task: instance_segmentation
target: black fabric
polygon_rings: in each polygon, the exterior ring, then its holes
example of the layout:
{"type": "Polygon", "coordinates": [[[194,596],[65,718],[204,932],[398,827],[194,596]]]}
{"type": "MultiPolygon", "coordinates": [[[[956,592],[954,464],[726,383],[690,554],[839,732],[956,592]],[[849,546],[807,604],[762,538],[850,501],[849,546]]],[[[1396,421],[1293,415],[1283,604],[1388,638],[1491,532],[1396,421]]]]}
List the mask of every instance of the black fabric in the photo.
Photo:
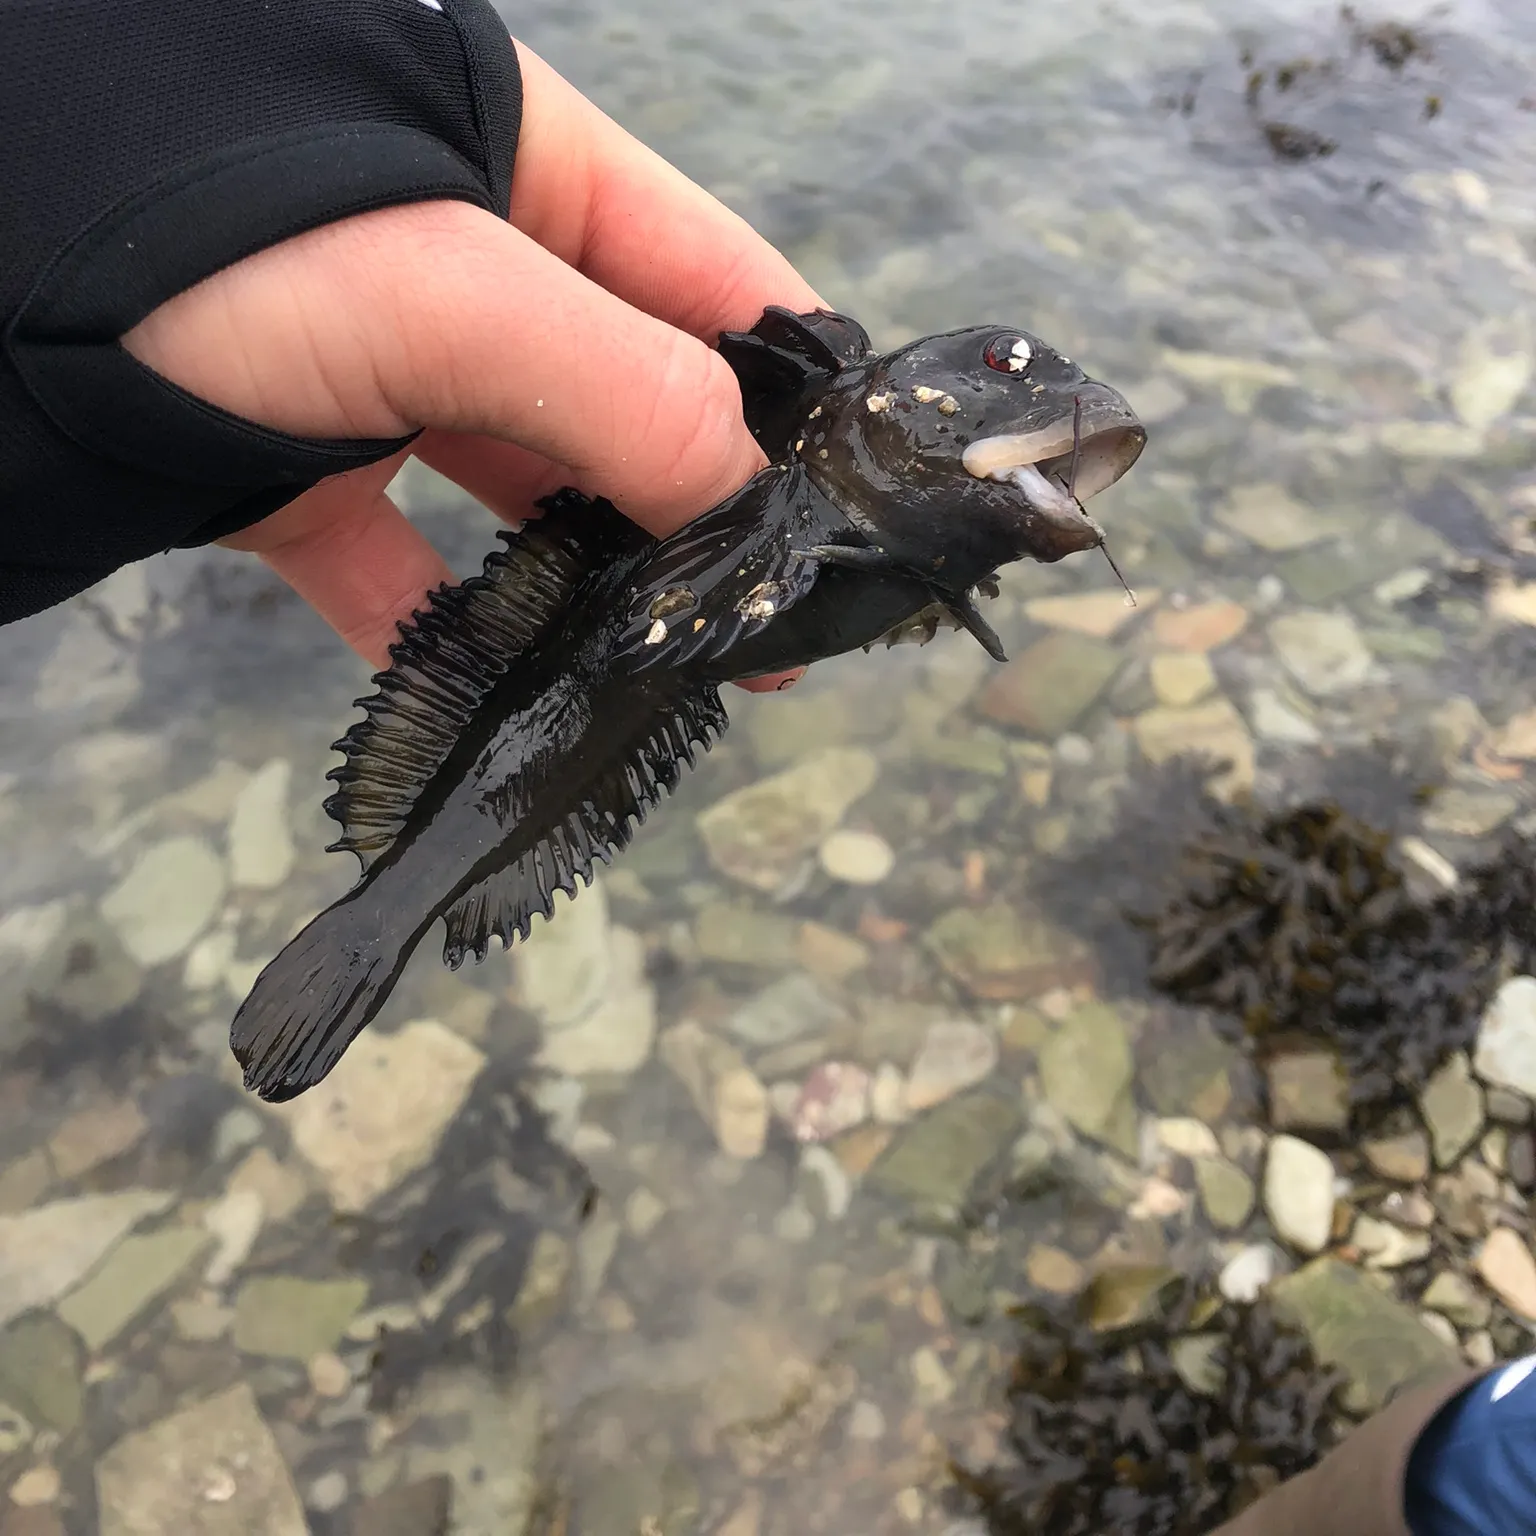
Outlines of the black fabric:
{"type": "Polygon", "coordinates": [[[58,603],[126,564],[174,546],[202,544],[255,523],[325,477],[386,458],[412,439],[310,440],[272,431],[199,401],[131,358],[117,339],[167,298],[250,253],[347,214],[437,197],[461,198],[506,217],[521,108],[520,76],[511,39],[486,0],[0,0],[0,542],[0,624],[58,603]]]}

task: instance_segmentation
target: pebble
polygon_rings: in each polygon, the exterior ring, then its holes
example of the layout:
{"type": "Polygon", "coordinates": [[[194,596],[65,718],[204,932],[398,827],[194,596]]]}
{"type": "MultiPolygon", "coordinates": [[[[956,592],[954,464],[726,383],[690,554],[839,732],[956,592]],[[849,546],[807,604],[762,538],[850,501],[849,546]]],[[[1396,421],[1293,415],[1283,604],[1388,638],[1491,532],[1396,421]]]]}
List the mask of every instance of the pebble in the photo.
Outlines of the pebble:
{"type": "Polygon", "coordinates": [[[1517,1132],[1510,1138],[1506,1153],[1507,1175],[1523,1194],[1530,1194],[1536,1187],[1536,1141],[1529,1130],[1517,1132]]]}
{"type": "Polygon", "coordinates": [[[1465,338],[1458,363],[1446,391],[1460,422],[1480,432],[1490,427],[1517,404],[1531,382],[1534,359],[1520,336],[1501,330],[1499,321],[1478,326],[1465,338]]]}
{"type": "Polygon", "coordinates": [[[22,1507],[33,1507],[55,1503],[61,1491],[61,1477],[56,1467],[45,1464],[30,1469],[19,1477],[10,1487],[10,1497],[13,1503],[22,1507]]]}
{"type": "Polygon", "coordinates": [[[1218,1277],[1218,1288],[1223,1297],[1232,1302],[1247,1304],[1254,1302],[1272,1281],[1277,1271],[1277,1253],[1269,1244],[1256,1244],[1243,1249],[1225,1264],[1218,1277]]]}
{"type": "Polygon", "coordinates": [[[1260,739],[1281,745],[1310,746],[1318,744],[1323,738],[1319,729],[1275,690],[1261,688],[1254,690],[1250,697],[1250,717],[1254,732],[1260,739]]]}
{"type": "Polygon", "coordinates": [[[1066,630],[1104,640],[1111,638],[1141,612],[1149,611],[1162,595],[1157,589],[1138,589],[1136,608],[1128,604],[1124,589],[1114,588],[1099,591],[1056,595],[1031,599],[1024,604],[1024,613],[1031,622],[1050,628],[1066,630]]]}
{"type": "Polygon", "coordinates": [[[1133,1065],[1126,1029],[1114,1007],[1099,1002],[1075,1010],[1041,1047],[1038,1057],[1045,1100],[1077,1130],[1133,1158],[1139,1151],[1135,1109],[1130,1093],[1133,1065]]]}
{"type": "Polygon", "coordinates": [[[1190,1117],[1167,1117],[1156,1122],[1157,1139],[1161,1146],[1174,1154],[1192,1159],[1216,1157],[1219,1149],[1215,1134],[1204,1122],[1190,1117]]]}
{"type": "Polygon", "coordinates": [[[305,1497],[305,1506],[320,1513],[329,1513],[338,1509],[346,1502],[349,1492],[348,1482],[345,1474],[336,1469],[321,1475],[311,1483],[305,1497]]]}
{"type": "Polygon", "coordinates": [[[814,1184],[813,1192],[821,1215],[830,1221],[838,1221],[847,1213],[852,1200],[853,1182],[848,1171],[830,1149],[824,1146],[814,1145],[805,1148],[800,1157],[800,1169],[814,1184]]]}
{"type": "Polygon", "coordinates": [[[846,1022],[846,1013],[810,975],[792,972],[766,987],[729,1015],[725,1022],[725,1030],[736,1038],[759,1049],[772,1049],[808,1035],[822,1038],[846,1022]]]}
{"type": "Polygon", "coordinates": [[[1179,708],[1194,704],[1215,690],[1218,682],[1212,665],[1204,653],[1171,651],[1156,654],[1151,658],[1149,670],[1153,690],[1159,704],[1173,708],[1179,708]]]}
{"type": "Polygon", "coordinates": [[[1106,690],[1123,663],[1122,653],[1108,642],[1066,631],[1057,631],[1036,642],[991,676],[979,695],[978,707],[987,718],[1045,740],[1053,740],[1074,726],[1106,690]]]}
{"type": "Polygon", "coordinates": [[[1366,681],[1373,669],[1373,659],[1351,616],[1311,610],[1287,614],[1275,619],[1269,626],[1270,640],[1283,665],[1300,686],[1314,697],[1326,697],[1350,691],[1366,681]]]}
{"type": "Polygon", "coordinates": [[[1489,1287],[1515,1314],[1528,1322],[1536,1322],[1536,1261],[1525,1241],[1511,1229],[1499,1226],[1487,1238],[1477,1257],[1477,1271],[1489,1287]]]}
{"type": "Polygon", "coordinates": [[[1363,1151],[1370,1168],[1381,1177],[1408,1184],[1418,1183],[1429,1175],[1430,1155],[1428,1139],[1424,1132],[1415,1130],[1399,1136],[1364,1142],[1363,1151]]]}
{"type": "Polygon", "coordinates": [[[1437,1313],[1422,1310],[1418,1315],[1418,1320],[1421,1325],[1443,1343],[1454,1349],[1459,1347],[1459,1338],[1455,1328],[1448,1319],[1437,1313]]]}
{"type": "Polygon", "coordinates": [[[1245,1224],[1252,1212],[1255,1199],[1254,1183],[1245,1172],[1223,1158],[1210,1156],[1199,1158],[1195,1164],[1195,1175],[1203,1207],[1211,1223],[1220,1230],[1236,1230],[1245,1224]]]}
{"type": "Polygon", "coordinates": [[[1025,1271],[1030,1283],[1050,1293],[1065,1296],[1076,1295],[1082,1288],[1086,1279],[1086,1273],[1082,1265],[1068,1253],[1051,1245],[1037,1244],[1028,1251],[1025,1264],[1025,1271]]]}
{"type": "Polygon", "coordinates": [[[291,874],[297,856],[288,825],[287,805],[291,776],[291,764],[283,758],[273,758],[253,774],[237,795],[229,825],[228,840],[231,880],[234,887],[268,890],[281,886],[291,874]]]}
{"type": "Polygon", "coordinates": [[[1426,1289],[1420,1299],[1421,1306],[1445,1316],[1459,1328],[1485,1328],[1491,1315],[1491,1302],[1463,1275],[1453,1270],[1446,1270],[1437,1275],[1426,1289]]]}
{"type": "Polygon", "coordinates": [[[650,1233],[667,1213],[668,1207],[653,1191],[643,1185],[635,1189],[626,1200],[624,1210],[625,1224],[630,1233],[637,1238],[643,1239],[650,1233]]]}
{"type": "Polygon", "coordinates": [[[1486,1369],[1492,1366],[1498,1357],[1491,1335],[1486,1329],[1469,1336],[1463,1344],[1463,1353],[1468,1363],[1478,1369],[1486,1369]]]}
{"type": "Polygon", "coordinates": [[[219,1246],[205,1269],[204,1278],[207,1284],[217,1287],[224,1285],[244,1262],[250,1253],[263,1224],[265,1213],[261,1197],[254,1189],[229,1190],[202,1214],[202,1224],[217,1240],[219,1246]]]}
{"type": "Polygon", "coordinates": [[[908,1104],[906,1080],[900,1069],[890,1062],[882,1062],[875,1072],[870,1089],[870,1109],[872,1117],[883,1125],[898,1125],[909,1118],[911,1112],[908,1104]]]}
{"type": "Polygon", "coordinates": [[[1156,707],[1137,716],[1132,725],[1137,745],[1148,762],[1157,765],[1185,755],[1201,756],[1230,765],[1211,782],[1222,797],[1230,797],[1252,789],[1255,775],[1255,753],[1253,740],[1240,713],[1228,699],[1220,697],[1183,708],[1156,707]]]}
{"type": "Polygon", "coordinates": [[[840,829],[830,834],[819,846],[818,856],[821,867],[831,878],[850,885],[869,886],[879,884],[889,876],[895,866],[895,855],[889,844],[875,832],[848,829],[840,829]]]}
{"type": "Polygon", "coordinates": [[[1214,513],[1216,521],[1268,552],[1277,553],[1299,549],[1337,535],[1339,529],[1337,523],[1295,499],[1279,484],[1266,483],[1235,488],[1225,504],[1214,513]]]}
{"type": "Polygon", "coordinates": [[[796,1139],[803,1143],[826,1141],[862,1123],[868,1117],[871,1076],[865,1068],[852,1061],[824,1062],[813,1069],[798,1092],[790,1120],[796,1139]]]}
{"type": "Polygon", "coordinates": [[[1520,1127],[1527,1125],[1531,1118],[1531,1103],[1529,1098],[1522,1093],[1498,1086],[1490,1086],[1485,1095],[1487,1116],[1490,1120],[1507,1126],[1520,1127]]]}
{"type": "Polygon", "coordinates": [[[886,1422],[884,1414],[876,1403],[867,1399],[860,1399],[853,1404],[849,1412],[847,1423],[847,1432],[850,1438],[863,1443],[874,1443],[883,1438],[886,1432],[886,1422]]]}
{"type": "Polygon", "coordinates": [[[928,1345],[914,1351],[910,1362],[914,1385],[914,1400],[918,1407],[933,1407],[948,1400],[954,1393],[954,1380],[935,1350],[928,1345]]]}
{"type": "Polygon", "coordinates": [[[1336,1056],[1330,1051],[1291,1054],[1271,1059],[1266,1069],[1272,1125],[1278,1130],[1307,1130],[1339,1133],[1347,1128],[1349,1120],[1349,1081],[1336,1056]]]}
{"type": "Polygon", "coordinates": [[[927,1027],[921,1047],[908,1075],[905,1104],[911,1112],[919,1112],[981,1082],[992,1072],[998,1062],[999,1048],[996,1036],[989,1030],[970,1020],[937,1021],[927,1027]]]}
{"type": "Polygon", "coordinates": [[[69,1181],[121,1155],[136,1145],[149,1127],[133,1098],[125,1097],[90,1106],[72,1115],[60,1125],[47,1144],[56,1176],[62,1181],[69,1181]]]}
{"type": "Polygon", "coordinates": [[[107,893],[101,904],[101,915],[114,930],[128,955],[141,966],[149,967],[180,956],[211,922],[224,898],[227,883],[224,863],[204,840],[182,834],[144,849],[122,880],[107,893]]]}
{"type": "Polygon", "coordinates": [[[1264,1175],[1263,1196],[1265,1209],[1280,1238],[1308,1255],[1317,1253],[1327,1246],[1331,1233],[1335,1200],[1333,1166],[1327,1155],[1307,1142],[1285,1134],[1275,1136],[1270,1142],[1264,1175]]]}
{"type": "Polygon", "coordinates": [[[1478,1139],[1483,1129],[1484,1119],[1482,1090],[1472,1077],[1466,1053],[1457,1051],[1432,1075],[1420,1095],[1420,1108],[1430,1132],[1435,1163],[1440,1168],[1451,1167],[1478,1139]]]}
{"type": "Polygon", "coordinates": [[[1351,1231],[1350,1241],[1364,1256],[1367,1269],[1395,1269],[1427,1257],[1431,1248],[1431,1238],[1427,1232],[1409,1232],[1367,1215],[1357,1217],[1351,1231]]]}
{"type": "Polygon", "coordinates": [[[750,1069],[744,1065],[724,1071],[714,1082],[712,1092],[711,1120],[719,1146],[729,1157],[748,1162],[762,1154],[766,1143],[770,1117],[770,1106],[766,1088],[750,1069]]]}
{"type": "Polygon", "coordinates": [[[317,1353],[308,1360],[306,1367],[307,1376],[313,1389],[319,1396],[329,1399],[338,1399],[346,1396],[353,1386],[353,1376],[350,1368],[335,1352],[327,1350],[317,1353]]]}
{"type": "Polygon", "coordinates": [[[286,1123],[296,1149],[320,1176],[335,1208],[342,1213],[358,1213],[431,1158],[446,1128],[456,1116],[485,1063],[485,1054],[433,1019],[410,1022],[393,1035],[367,1031],[327,1079],[289,1103],[272,1106],[271,1112],[286,1123]]]}
{"type": "Polygon", "coordinates": [[[1248,623],[1249,615],[1240,604],[1225,600],[1193,605],[1185,608],[1163,607],[1153,615],[1152,628],[1154,638],[1161,645],[1192,652],[1207,653],[1227,643],[1241,633],[1248,623]]]}
{"type": "Polygon", "coordinates": [[[559,1074],[576,1077],[599,1073],[628,1074],[637,1070],[650,1056],[657,1029],[655,994],[647,979],[644,942],[633,930],[615,926],[606,933],[608,957],[605,990],[590,1012],[576,1020],[554,1024],[545,1019],[546,1036],[537,1058],[539,1065],[559,1074]]]}
{"type": "Polygon", "coordinates": [[[1482,1018],[1475,1054],[1476,1071],[1486,1082],[1523,1095],[1526,1101],[1536,1096],[1536,977],[1518,974],[1503,983],[1482,1018]]]}
{"type": "Polygon", "coordinates": [[[190,1226],[169,1226],[148,1234],[131,1234],[118,1243],[84,1282],[57,1305],[58,1316],[80,1336],[94,1354],[110,1343],[153,1306],[213,1244],[209,1233],[190,1226]]]}

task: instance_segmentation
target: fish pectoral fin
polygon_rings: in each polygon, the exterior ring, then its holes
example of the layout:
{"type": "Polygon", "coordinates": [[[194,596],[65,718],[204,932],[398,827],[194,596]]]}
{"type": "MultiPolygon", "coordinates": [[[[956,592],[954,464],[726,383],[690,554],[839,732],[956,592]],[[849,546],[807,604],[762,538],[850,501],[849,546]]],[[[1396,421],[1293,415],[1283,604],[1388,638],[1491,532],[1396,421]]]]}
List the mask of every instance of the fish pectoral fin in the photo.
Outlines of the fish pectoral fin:
{"type": "Polygon", "coordinates": [[[1008,659],[999,637],[978,609],[973,594],[968,591],[957,597],[945,595],[942,599],[944,606],[953,617],[959,626],[974,636],[995,662],[1004,663],[1008,659]]]}
{"type": "Polygon", "coordinates": [[[835,545],[823,544],[791,552],[802,560],[819,564],[835,565],[865,573],[913,578],[916,574],[912,569],[900,563],[881,548],[874,546],[835,545]]]}
{"type": "Polygon", "coordinates": [[[818,580],[818,565],[796,557],[790,546],[807,488],[804,470],[798,467],[765,469],[732,498],[698,517],[660,544],[637,573],[627,623],[615,641],[612,655],[624,672],[640,672],[659,664],[671,667],[715,661],[806,596],[818,580]]]}
{"type": "Polygon", "coordinates": [[[711,686],[668,702],[642,722],[636,741],[619,744],[607,757],[606,767],[588,781],[572,780],[573,808],[515,861],[472,887],[445,914],[444,964],[457,970],[467,953],[482,962],[494,936],[505,946],[528,935],[534,916],[550,917],[556,890],[575,896],[579,882],[590,884],[596,863],[606,863],[628,844],[653,805],[676,787],[684,766],[693,766],[697,748],[707,749],[726,729],[730,721],[716,689],[711,686]]]}

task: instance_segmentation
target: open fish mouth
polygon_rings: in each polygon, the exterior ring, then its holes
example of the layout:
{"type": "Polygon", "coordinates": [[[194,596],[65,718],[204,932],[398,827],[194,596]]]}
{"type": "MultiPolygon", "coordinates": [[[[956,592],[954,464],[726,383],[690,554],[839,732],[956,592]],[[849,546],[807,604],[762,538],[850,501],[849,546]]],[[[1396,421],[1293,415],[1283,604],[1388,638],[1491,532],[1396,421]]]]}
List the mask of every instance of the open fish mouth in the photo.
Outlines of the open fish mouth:
{"type": "Polygon", "coordinates": [[[1083,504],[1123,476],[1135,463],[1146,443],[1146,431],[1124,398],[1109,387],[1089,382],[1078,394],[1075,415],[1032,430],[994,434],[974,441],[964,450],[963,465],[971,475],[1015,486],[1040,525],[1041,547],[1035,558],[1050,561],[1103,544],[1103,529],[1085,513],[1083,504]]]}

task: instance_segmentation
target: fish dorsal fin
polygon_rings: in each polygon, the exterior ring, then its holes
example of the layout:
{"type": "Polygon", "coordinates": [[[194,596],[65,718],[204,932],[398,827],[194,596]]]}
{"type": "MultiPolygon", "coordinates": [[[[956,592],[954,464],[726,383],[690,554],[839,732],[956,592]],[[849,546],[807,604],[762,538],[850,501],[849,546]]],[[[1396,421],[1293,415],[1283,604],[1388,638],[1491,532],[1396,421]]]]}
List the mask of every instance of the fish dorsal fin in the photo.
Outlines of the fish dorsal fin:
{"type": "Polygon", "coordinates": [[[479,576],[433,591],[390,650],[392,665],[372,678],[378,691],[356,702],[367,713],[333,747],[348,759],[326,776],[338,785],[322,806],[343,830],[331,849],[355,852],[365,872],[394,842],[420,793],[450,753],[474,710],[510,667],[566,607],[577,584],[598,565],[655,542],[609,504],[566,489],[537,503],[545,515],[499,535],[507,547],[490,552],[479,576]]]}
{"type": "Polygon", "coordinates": [[[800,424],[806,390],[871,352],[870,337],[856,321],[823,309],[800,315],[782,306],[769,306],[750,332],[721,332],[718,350],[736,373],[741,390],[745,423],[768,457],[776,462],[787,456],[800,424]]]}
{"type": "Polygon", "coordinates": [[[512,864],[481,881],[456,902],[445,915],[444,964],[457,969],[467,953],[483,961],[494,936],[506,947],[515,938],[526,938],[534,915],[550,917],[557,889],[574,896],[579,882],[590,883],[595,863],[606,862],[627,845],[653,805],[676,786],[684,765],[693,766],[696,747],[707,747],[726,730],[729,720],[716,688],[707,687],[680,701],[671,701],[643,724],[639,738],[591,783],[582,788],[577,807],[512,864]]]}

